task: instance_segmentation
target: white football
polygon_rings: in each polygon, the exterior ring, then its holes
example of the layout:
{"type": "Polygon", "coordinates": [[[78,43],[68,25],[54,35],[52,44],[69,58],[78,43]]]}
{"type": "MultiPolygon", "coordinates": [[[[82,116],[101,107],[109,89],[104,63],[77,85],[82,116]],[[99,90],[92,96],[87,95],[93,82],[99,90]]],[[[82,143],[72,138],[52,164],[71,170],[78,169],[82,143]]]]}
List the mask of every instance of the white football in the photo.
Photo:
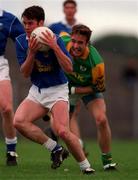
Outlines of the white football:
{"type": "Polygon", "coordinates": [[[38,27],[33,30],[31,34],[31,37],[33,37],[37,38],[37,41],[41,43],[41,48],[38,50],[43,51],[48,51],[49,50],[49,46],[44,43],[42,39],[39,38],[44,36],[43,35],[42,32],[47,33],[45,32],[49,32],[53,38],[54,34],[48,27],[42,26],[43,27],[38,27]]]}

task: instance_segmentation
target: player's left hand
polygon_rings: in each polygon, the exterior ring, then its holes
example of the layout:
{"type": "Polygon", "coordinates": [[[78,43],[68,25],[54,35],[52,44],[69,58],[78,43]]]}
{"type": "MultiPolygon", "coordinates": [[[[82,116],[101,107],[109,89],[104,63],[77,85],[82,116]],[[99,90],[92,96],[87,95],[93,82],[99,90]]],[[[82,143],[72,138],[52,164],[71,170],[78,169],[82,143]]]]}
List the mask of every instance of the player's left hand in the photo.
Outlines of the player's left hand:
{"type": "Polygon", "coordinates": [[[57,40],[55,34],[53,35],[55,36],[51,36],[51,35],[47,30],[45,34],[45,32],[42,32],[42,33],[44,37],[45,38],[41,37],[39,38],[43,40],[42,41],[52,49],[56,49],[54,48],[57,47],[57,40]]]}

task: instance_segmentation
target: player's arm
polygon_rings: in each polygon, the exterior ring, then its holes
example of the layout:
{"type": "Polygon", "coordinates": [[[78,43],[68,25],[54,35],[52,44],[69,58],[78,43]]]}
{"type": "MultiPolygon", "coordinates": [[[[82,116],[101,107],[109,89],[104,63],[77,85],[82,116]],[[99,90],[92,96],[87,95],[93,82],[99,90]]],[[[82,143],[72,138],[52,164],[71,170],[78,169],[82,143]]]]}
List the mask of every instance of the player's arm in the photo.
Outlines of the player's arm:
{"type": "Polygon", "coordinates": [[[71,73],[73,69],[72,64],[71,58],[65,47],[64,43],[62,42],[61,38],[58,38],[58,40],[54,34],[53,38],[49,32],[45,33],[41,33],[43,34],[45,38],[40,38],[52,49],[53,49],[56,56],[58,60],[58,62],[63,70],[67,73],[71,73]]]}
{"type": "Polygon", "coordinates": [[[101,64],[96,65],[94,69],[93,67],[92,74],[93,78],[92,83],[93,85],[92,86],[94,91],[97,92],[104,92],[105,90],[105,76],[104,63],[99,63],[101,64]]]}
{"type": "Polygon", "coordinates": [[[34,66],[35,59],[35,55],[38,50],[40,47],[39,47],[40,45],[35,38],[30,38],[29,43],[28,53],[26,59],[22,65],[21,65],[20,69],[24,76],[25,78],[26,76],[26,78],[30,76],[31,73],[34,66]]]}
{"type": "Polygon", "coordinates": [[[79,87],[71,87],[70,90],[71,94],[86,94],[98,92],[104,92],[105,90],[105,83],[104,68],[104,64],[102,63],[99,64],[94,67],[94,69],[92,69],[92,74],[93,78],[91,86],[79,87]]]}
{"type": "Polygon", "coordinates": [[[96,92],[104,92],[105,90],[105,66],[102,58],[97,50],[93,46],[89,47],[91,48],[91,64],[95,65],[94,66],[94,68],[93,66],[91,72],[92,80],[92,87],[95,93],[96,92]]]}
{"type": "Polygon", "coordinates": [[[93,93],[94,92],[91,86],[81,87],[76,87],[72,86],[70,89],[70,94],[86,94],[93,93]]]}
{"type": "Polygon", "coordinates": [[[67,73],[73,72],[71,71],[73,70],[72,63],[69,57],[65,54],[64,53],[58,45],[54,48],[54,51],[57,57],[59,63],[63,70],[67,73]]]}

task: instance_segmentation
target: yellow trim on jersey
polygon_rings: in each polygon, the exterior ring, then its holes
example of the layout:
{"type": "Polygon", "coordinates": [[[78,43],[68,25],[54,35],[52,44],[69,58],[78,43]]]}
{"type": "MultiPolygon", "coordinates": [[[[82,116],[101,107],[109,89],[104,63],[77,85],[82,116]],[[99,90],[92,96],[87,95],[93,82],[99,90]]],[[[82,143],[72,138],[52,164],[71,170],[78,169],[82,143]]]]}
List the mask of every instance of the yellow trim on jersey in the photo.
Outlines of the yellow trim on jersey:
{"type": "Polygon", "coordinates": [[[94,85],[94,89],[97,91],[101,92],[105,90],[105,76],[104,63],[99,63],[101,64],[97,64],[93,69],[92,67],[92,74],[93,80],[92,84],[94,85]]]}
{"type": "Polygon", "coordinates": [[[69,42],[66,47],[67,51],[70,52],[71,46],[71,42],[69,42]]]}
{"type": "Polygon", "coordinates": [[[59,35],[60,37],[65,36],[70,36],[70,34],[66,32],[61,32],[59,35]]]}

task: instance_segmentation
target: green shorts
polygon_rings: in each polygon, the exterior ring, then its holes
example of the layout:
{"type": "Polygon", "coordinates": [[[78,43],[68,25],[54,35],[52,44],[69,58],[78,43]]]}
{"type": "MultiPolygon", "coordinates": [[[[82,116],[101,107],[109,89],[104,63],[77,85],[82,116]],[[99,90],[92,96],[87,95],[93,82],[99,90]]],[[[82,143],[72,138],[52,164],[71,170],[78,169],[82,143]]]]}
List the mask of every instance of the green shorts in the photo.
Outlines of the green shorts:
{"type": "Polygon", "coordinates": [[[85,94],[74,94],[69,96],[70,108],[70,112],[73,112],[78,101],[81,100],[82,100],[85,106],[87,106],[88,103],[98,98],[104,98],[103,93],[93,93],[95,94],[91,94],[85,95],[87,94],[83,95],[85,94]]]}

